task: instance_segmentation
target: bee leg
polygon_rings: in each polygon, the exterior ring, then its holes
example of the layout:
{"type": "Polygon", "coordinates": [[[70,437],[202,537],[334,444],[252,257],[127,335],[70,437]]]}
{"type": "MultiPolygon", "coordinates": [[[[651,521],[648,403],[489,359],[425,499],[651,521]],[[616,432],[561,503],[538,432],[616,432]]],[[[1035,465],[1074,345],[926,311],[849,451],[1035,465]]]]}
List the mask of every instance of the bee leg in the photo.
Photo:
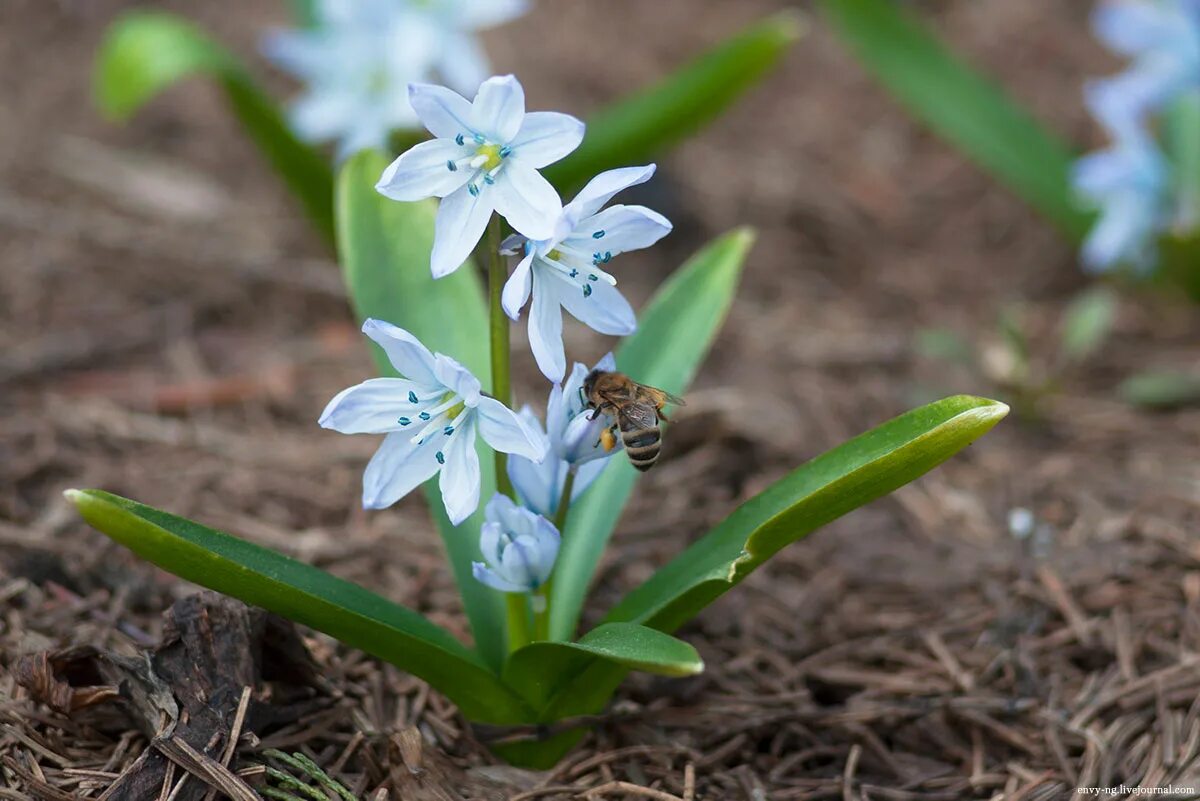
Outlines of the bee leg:
{"type": "Polygon", "coordinates": [[[615,432],[617,426],[613,426],[604,430],[601,434],[600,439],[600,443],[603,447],[606,453],[612,451],[616,446],[617,440],[615,432]]]}
{"type": "Polygon", "coordinates": [[[670,420],[660,407],[657,411],[657,415],[658,419],[664,422],[670,422],[670,420]]]}

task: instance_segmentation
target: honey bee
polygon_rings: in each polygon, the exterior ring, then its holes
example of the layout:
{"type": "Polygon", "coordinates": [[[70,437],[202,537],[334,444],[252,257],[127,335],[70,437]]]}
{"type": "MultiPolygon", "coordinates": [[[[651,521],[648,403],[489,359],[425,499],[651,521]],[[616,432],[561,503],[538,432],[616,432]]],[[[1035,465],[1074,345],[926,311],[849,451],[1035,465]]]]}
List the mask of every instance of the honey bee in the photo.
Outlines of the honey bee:
{"type": "Polygon", "coordinates": [[[632,465],[640,471],[650,470],[657,459],[660,451],[661,431],[658,422],[669,420],[662,411],[666,404],[685,405],[683,400],[662,390],[637,383],[623,373],[604,371],[596,369],[587,374],[581,389],[588,407],[592,409],[591,420],[599,414],[607,414],[616,419],[613,425],[602,432],[600,441],[607,452],[616,446],[616,431],[620,432],[621,440],[632,465]]]}

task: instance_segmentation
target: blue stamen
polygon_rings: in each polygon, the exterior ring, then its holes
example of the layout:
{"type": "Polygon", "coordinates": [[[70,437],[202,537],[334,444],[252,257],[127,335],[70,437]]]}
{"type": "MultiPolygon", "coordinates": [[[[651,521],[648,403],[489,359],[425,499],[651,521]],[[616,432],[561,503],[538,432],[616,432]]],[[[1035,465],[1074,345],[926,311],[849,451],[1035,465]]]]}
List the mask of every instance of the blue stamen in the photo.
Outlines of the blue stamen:
{"type": "Polygon", "coordinates": [[[476,197],[479,195],[480,191],[478,186],[474,184],[468,184],[468,190],[471,195],[476,197]]]}
{"type": "Polygon", "coordinates": [[[601,253],[595,252],[593,255],[593,262],[598,265],[602,262],[603,258],[601,253]]]}
{"type": "Polygon", "coordinates": [[[444,465],[445,463],[445,458],[443,452],[439,451],[436,454],[436,458],[439,464],[444,465]]]}
{"type": "Polygon", "coordinates": [[[426,421],[431,420],[431,415],[427,412],[423,411],[418,415],[421,420],[426,421]]]}
{"type": "Polygon", "coordinates": [[[569,277],[574,278],[578,276],[578,270],[573,268],[569,273],[569,277]]]}
{"type": "Polygon", "coordinates": [[[473,136],[474,141],[478,144],[483,145],[486,141],[484,137],[480,133],[475,133],[473,136]]]}
{"type": "Polygon", "coordinates": [[[414,404],[418,402],[418,398],[414,391],[410,391],[407,396],[409,402],[414,404]]]}
{"type": "Polygon", "coordinates": [[[455,431],[454,426],[450,425],[444,427],[443,432],[446,436],[450,436],[455,431]]]}
{"type": "Polygon", "coordinates": [[[400,417],[397,422],[402,426],[408,426],[411,422],[410,418],[406,417],[400,417]]]}
{"type": "Polygon", "coordinates": [[[511,155],[512,151],[511,147],[507,145],[503,146],[498,152],[499,158],[506,158],[511,155]]]}
{"type": "Polygon", "coordinates": [[[460,132],[455,138],[456,144],[461,146],[465,144],[464,136],[460,132]]]}
{"type": "Polygon", "coordinates": [[[589,274],[587,278],[591,281],[597,281],[599,277],[595,274],[589,274]]]}
{"type": "Polygon", "coordinates": [[[583,288],[583,293],[585,298],[590,296],[593,291],[591,284],[585,284],[583,288]]]}
{"type": "Polygon", "coordinates": [[[492,186],[495,182],[494,178],[490,175],[486,175],[484,178],[485,183],[492,186]]]}
{"type": "Polygon", "coordinates": [[[449,171],[454,172],[458,169],[456,164],[451,160],[447,160],[447,167],[449,171]]]}
{"type": "Polygon", "coordinates": [[[600,239],[604,237],[606,233],[605,230],[601,229],[593,233],[592,236],[595,239],[600,239]]]}
{"type": "Polygon", "coordinates": [[[612,255],[610,251],[606,251],[602,260],[603,263],[607,263],[612,260],[612,255]]]}

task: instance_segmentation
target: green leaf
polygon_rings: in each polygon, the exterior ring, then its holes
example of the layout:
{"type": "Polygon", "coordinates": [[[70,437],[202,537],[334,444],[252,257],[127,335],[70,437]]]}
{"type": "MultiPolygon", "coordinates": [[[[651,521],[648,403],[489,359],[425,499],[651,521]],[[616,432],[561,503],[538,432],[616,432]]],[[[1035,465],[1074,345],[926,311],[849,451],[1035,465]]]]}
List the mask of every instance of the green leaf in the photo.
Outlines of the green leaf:
{"type": "Polygon", "coordinates": [[[111,118],[123,121],[164,90],[184,78],[200,75],[217,81],[233,111],[253,141],[296,196],[324,236],[333,242],[333,175],[323,155],[294,136],[276,105],[254,82],[245,68],[234,56],[192,24],[167,12],[134,11],[122,15],[111,25],[100,48],[95,76],[95,95],[100,108],[111,118]]]}
{"type": "MultiPolygon", "coordinates": [[[[732,302],[744,261],[755,237],[750,229],[738,229],[717,239],[696,254],[663,285],[642,314],[637,332],[623,342],[616,355],[618,367],[636,380],[674,394],[683,394],[700,366],[732,302]]],[[[550,639],[571,640],[590,581],[634,484],[637,472],[623,457],[614,458],[593,486],[571,507],[554,578],[550,616],[550,639]]]]}
{"type": "Polygon", "coordinates": [[[596,659],[628,669],[675,677],[694,675],[702,672],[704,665],[694,648],[689,644],[661,631],[631,623],[608,623],[591,630],[576,642],[536,642],[519,650],[512,655],[504,670],[505,683],[517,690],[535,706],[543,702],[565,677],[573,676],[596,659]]]}
{"type": "Polygon", "coordinates": [[[445,630],[415,612],[314,567],[175,515],[97,490],[67,490],[66,495],[89,524],[142,557],[180,577],[302,623],[388,661],[424,679],[451,698],[471,720],[513,724],[529,720],[529,709],[475,654],[445,630]]]}
{"type": "Polygon", "coordinates": [[[722,593],[737,584],[775,552],[823,525],[918,478],[985,434],[1009,412],[1006,404],[962,394],[914,409],[811,460],[739,507],[728,518],[660,570],[610,611],[604,620],[638,622],[671,632],[722,593]]]}
{"type": "Polygon", "coordinates": [[[819,0],[826,18],[871,72],[909,111],[1029,203],[1073,241],[1080,242],[1090,226],[1092,216],[1076,207],[1069,180],[1073,157],[1071,149],[1009,98],[996,85],[970,68],[939,42],[903,5],[892,0],[819,0]]]}
{"type": "Polygon", "coordinates": [[[1127,403],[1144,408],[1164,410],[1200,404],[1200,375],[1173,371],[1149,371],[1133,375],[1122,382],[1118,389],[1118,393],[1127,403]]]}
{"type": "MultiPolygon", "coordinates": [[[[475,374],[485,386],[490,385],[487,316],[482,284],[472,263],[468,262],[451,275],[435,281],[429,272],[436,210],[435,202],[400,203],[381,196],[374,187],[389,160],[382,153],[365,151],[350,158],[340,172],[337,187],[337,240],[344,277],[356,315],[360,321],[369,317],[385,320],[410,331],[432,350],[452,356],[475,374]]],[[[499,669],[505,650],[503,602],[499,594],[476,581],[471,574],[471,561],[482,561],[478,542],[483,513],[478,512],[456,528],[449,523],[435,479],[425,485],[429,505],[440,530],[477,646],[489,664],[499,669]]],[[[494,461],[481,451],[482,498],[484,502],[495,492],[494,461]]],[[[396,375],[381,348],[371,346],[380,374],[396,375]]]]}
{"type": "Polygon", "coordinates": [[[1063,321],[1061,351],[1064,358],[1069,362],[1078,363],[1094,353],[1103,343],[1111,332],[1115,319],[1117,307],[1115,295],[1107,287],[1099,286],[1085,291],[1076,296],[1067,307],[1063,321]]]}
{"type": "MultiPolygon", "coordinates": [[[[777,551],[823,525],[919,477],[990,430],[1009,410],[1003,403],[970,396],[955,396],[912,410],[813,459],[739,507],[728,518],[660,570],[609,612],[602,623],[633,622],[670,633],[740,581],[777,551]]],[[[602,709],[625,675],[625,667],[594,659],[568,681],[560,682],[537,712],[542,722],[592,714],[602,709]]],[[[529,746],[515,754],[532,764],[545,764],[557,758],[574,740],[565,734],[537,749],[529,746]]]]}
{"type": "Polygon", "coordinates": [[[648,162],[657,154],[718,118],[735,100],[765,76],[803,32],[801,16],[785,10],[748,27],[680,69],[655,86],[638,92],[591,117],[583,144],[567,158],[543,171],[554,184],[563,189],[580,186],[599,172],[618,167],[648,162]]]}
{"type": "Polygon", "coordinates": [[[1177,227],[1183,229],[1200,227],[1200,90],[1193,90],[1184,94],[1169,107],[1165,122],[1166,144],[1173,163],[1178,195],[1179,219],[1187,222],[1177,227]]]}

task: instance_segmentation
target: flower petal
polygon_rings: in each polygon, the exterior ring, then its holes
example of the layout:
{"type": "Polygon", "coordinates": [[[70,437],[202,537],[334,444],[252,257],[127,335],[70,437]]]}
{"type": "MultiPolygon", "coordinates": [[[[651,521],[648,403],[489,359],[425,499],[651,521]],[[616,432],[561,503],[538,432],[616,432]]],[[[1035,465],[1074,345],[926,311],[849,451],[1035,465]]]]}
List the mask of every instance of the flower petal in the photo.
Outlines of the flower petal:
{"type": "MultiPolygon", "coordinates": [[[[562,380],[566,369],[566,361],[562,333],[562,313],[560,307],[558,279],[544,274],[544,270],[534,269],[533,274],[533,300],[528,322],[528,336],[532,352],[540,370],[550,381],[557,382],[562,380]]],[[[572,291],[571,287],[564,287],[565,292],[572,291]]]]}
{"type": "Polygon", "coordinates": [[[506,144],[515,137],[519,130],[525,113],[525,100],[523,88],[518,80],[512,75],[491,77],[481,84],[471,107],[471,115],[472,129],[495,143],[506,144]]]}
{"type": "Polygon", "coordinates": [[[613,419],[607,414],[593,414],[592,410],[584,410],[578,414],[568,423],[563,432],[561,457],[574,464],[585,464],[598,459],[602,459],[611,455],[621,448],[621,439],[616,437],[616,447],[611,451],[606,451],[601,442],[601,436],[604,430],[613,425],[613,419]]]}
{"type": "Polygon", "coordinates": [[[509,160],[502,169],[491,189],[495,194],[495,209],[518,231],[531,239],[537,240],[550,238],[555,233],[555,225],[562,213],[561,201],[551,184],[534,169],[517,160],[509,160]]]}
{"type": "Polygon", "coordinates": [[[464,185],[441,201],[435,221],[435,239],[431,256],[431,270],[434,278],[439,278],[454,272],[469,256],[482,237],[493,209],[491,191],[481,191],[473,195],[469,190],[468,186],[464,185]]]}
{"type": "Polygon", "coordinates": [[[621,168],[603,172],[591,179],[588,183],[564,209],[567,214],[573,215],[575,220],[583,220],[595,214],[618,193],[628,187],[644,183],[652,177],[657,169],[655,163],[643,166],[621,168]]]}
{"type": "Polygon", "coordinates": [[[386,321],[369,318],[363,322],[362,332],[383,348],[390,362],[402,376],[427,387],[440,385],[435,372],[435,357],[414,335],[386,321]]]}
{"type": "Polygon", "coordinates": [[[539,555],[536,541],[533,537],[525,535],[514,538],[502,552],[502,561],[498,571],[502,578],[530,590],[539,586],[537,560],[539,555]]]}
{"type": "Polygon", "coordinates": [[[506,314],[513,320],[519,319],[521,309],[529,299],[532,286],[532,265],[535,254],[534,248],[530,247],[528,252],[522,259],[509,277],[504,286],[502,294],[502,306],[506,314]]]}
{"type": "Polygon", "coordinates": [[[586,124],[573,116],[557,112],[530,112],[525,115],[520,128],[513,140],[509,143],[513,150],[513,157],[531,168],[539,169],[559,160],[576,149],[583,140],[586,124]]]}
{"type": "Polygon", "coordinates": [[[550,455],[540,463],[518,456],[513,455],[507,459],[507,472],[518,495],[526,507],[537,514],[553,516],[561,488],[560,474],[565,475],[565,463],[550,455]]]}
{"type": "Polygon", "coordinates": [[[398,201],[415,201],[431,197],[444,197],[461,187],[470,179],[471,171],[466,168],[449,169],[449,165],[468,154],[466,149],[451,139],[434,139],[419,143],[398,157],[387,167],[376,185],[376,190],[388,198],[398,201]]]}
{"type": "Polygon", "coordinates": [[[468,407],[474,407],[480,397],[481,385],[477,378],[468,370],[453,358],[440,354],[436,354],[434,371],[440,383],[456,395],[460,397],[468,407]]]}
{"type": "Polygon", "coordinates": [[[480,549],[486,563],[490,565],[500,565],[500,538],[503,532],[501,524],[493,520],[488,520],[481,526],[480,549]]]}
{"type": "Polygon", "coordinates": [[[472,569],[473,577],[478,581],[496,590],[507,593],[522,592],[528,592],[528,588],[516,585],[499,576],[496,572],[480,562],[472,562],[472,569]]]}
{"type": "Polygon", "coordinates": [[[474,422],[469,419],[466,423],[449,437],[441,452],[445,463],[440,475],[439,486],[447,514],[453,525],[459,525],[478,508],[481,478],[479,460],[475,445],[476,434],[474,422]]]}
{"type": "Polygon", "coordinates": [[[545,458],[549,446],[544,434],[528,424],[518,415],[494,398],[481,396],[477,407],[479,431],[485,441],[496,451],[518,455],[539,462],[545,458]]]}
{"type": "Polygon", "coordinates": [[[452,140],[460,134],[475,133],[471,123],[472,106],[470,102],[460,95],[447,88],[431,84],[411,83],[408,88],[410,104],[423,124],[435,137],[452,140]]]}
{"type": "Polygon", "coordinates": [[[422,388],[414,382],[404,379],[386,377],[371,379],[343,390],[328,403],[318,422],[324,428],[335,430],[343,434],[384,433],[401,429],[398,418],[404,414],[406,408],[413,408],[408,399],[409,392],[419,392],[422,388]]]}
{"type": "Polygon", "coordinates": [[[617,288],[604,281],[595,281],[591,283],[593,292],[586,297],[578,287],[562,284],[558,289],[558,298],[561,305],[577,319],[599,333],[619,336],[628,335],[636,330],[636,318],[631,306],[617,288]]]}
{"type": "Polygon", "coordinates": [[[624,252],[649,247],[671,232],[673,225],[660,214],[643,206],[615,205],[583,220],[568,238],[568,242],[577,242],[579,247],[614,256],[624,252]]]}
{"type": "Polygon", "coordinates": [[[1092,27],[1097,37],[1113,50],[1124,55],[1136,55],[1142,52],[1156,49],[1172,38],[1178,19],[1155,2],[1101,2],[1095,8],[1091,20],[1092,27]]]}
{"type": "MultiPolygon", "coordinates": [[[[607,458],[593,460],[580,464],[576,468],[576,477],[572,493],[572,503],[593,483],[598,479],[610,462],[607,458]]],[[[616,449],[608,455],[616,454],[616,449]]]]}
{"type": "Polygon", "coordinates": [[[302,140],[313,142],[326,141],[341,136],[344,131],[353,125],[354,116],[359,107],[356,99],[340,92],[313,90],[298,99],[289,109],[288,116],[291,127],[302,140]]]}
{"type": "Polygon", "coordinates": [[[440,467],[435,455],[437,449],[431,440],[419,446],[412,442],[412,435],[407,432],[394,432],[388,434],[366,467],[363,479],[363,507],[369,509],[381,509],[390,506],[434,475],[440,467]]]}
{"type": "Polygon", "coordinates": [[[535,579],[538,586],[544,584],[551,576],[559,551],[561,540],[560,533],[550,520],[540,515],[537,519],[537,532],[535,538],[536,551],[535,568],[535,579]]]}

